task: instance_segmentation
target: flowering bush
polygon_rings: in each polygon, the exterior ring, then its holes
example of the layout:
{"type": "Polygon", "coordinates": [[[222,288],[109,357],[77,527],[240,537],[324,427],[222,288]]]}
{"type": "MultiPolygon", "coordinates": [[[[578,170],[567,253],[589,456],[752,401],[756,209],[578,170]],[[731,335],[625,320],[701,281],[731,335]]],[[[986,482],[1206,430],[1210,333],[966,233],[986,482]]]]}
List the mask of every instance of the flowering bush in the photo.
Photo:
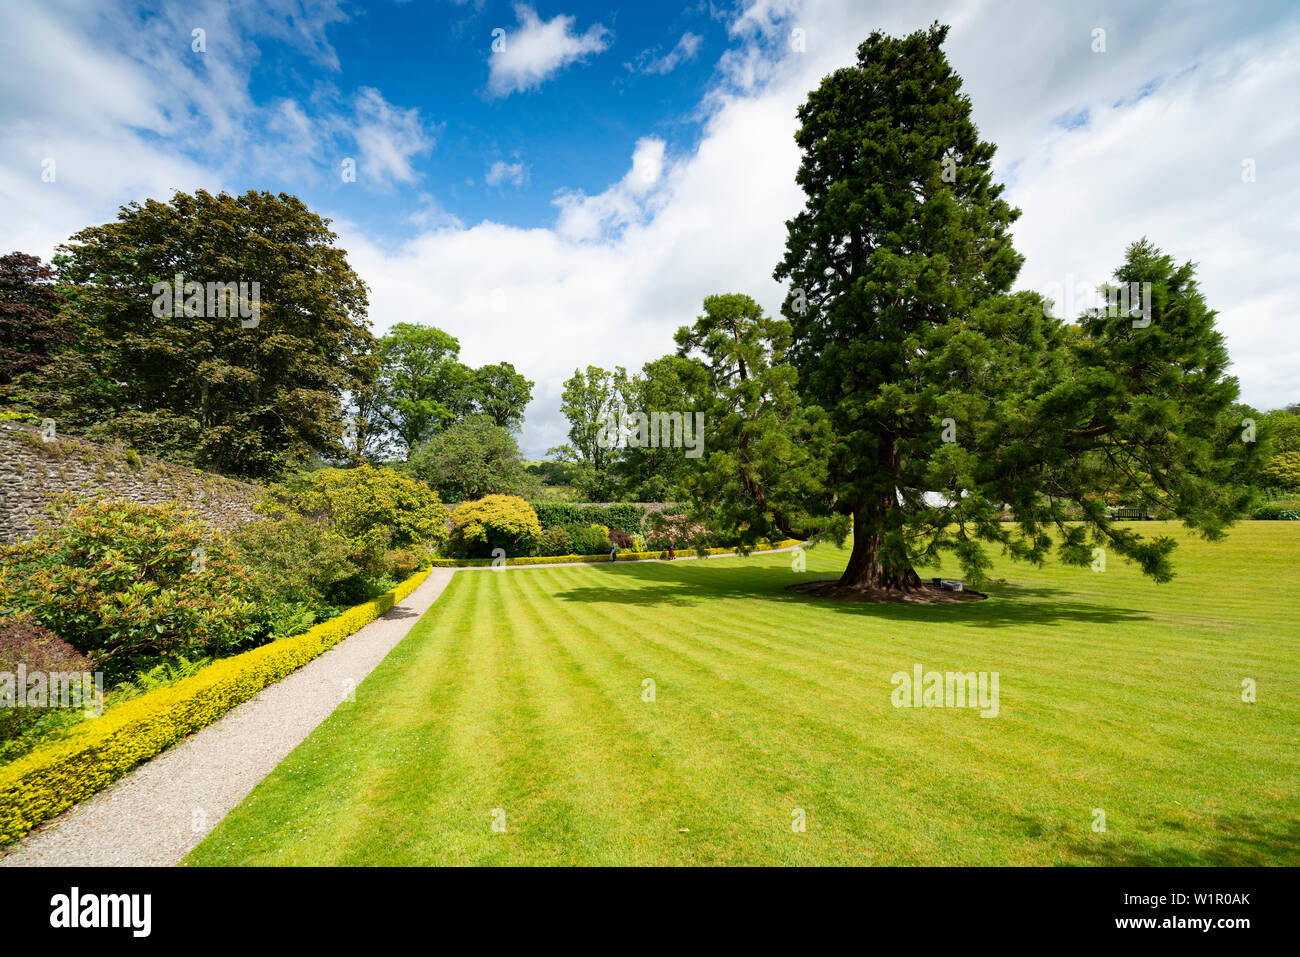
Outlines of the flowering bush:
{"type": "Polygon", "coordinates": [[[210,526],[176,505],[143,505],[125,501],[92,500],[75,503],[66,500],[53,508],[52,521],[33,539],[0,548],[0,620],[29,615],[100,665],[111,678],[129,673],[131,658],[161,654],[224,654],[251,643],[260,631],[250,598],[250,575],[210,526]]]}
{"type": "Polygon", "coordinates": [[[662,512],[652,512],[645,518],[645,541],[651,549],[663,549],[671,546],[679,550],[690,548],[706,547],[709,543],[709,536],[706,528],[701,524],[692,521],[686,515],[668,515],[662,512]]]}

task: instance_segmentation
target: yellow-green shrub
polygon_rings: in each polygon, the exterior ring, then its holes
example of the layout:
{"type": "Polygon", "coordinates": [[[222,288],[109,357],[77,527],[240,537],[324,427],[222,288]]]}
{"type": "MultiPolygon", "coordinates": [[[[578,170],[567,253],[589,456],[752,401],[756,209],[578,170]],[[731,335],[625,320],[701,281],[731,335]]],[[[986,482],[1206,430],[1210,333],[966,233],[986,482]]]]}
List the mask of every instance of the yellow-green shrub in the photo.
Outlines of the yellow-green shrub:
{"type": "Polygon", "coordinates": [[[507,555],[530,555],[541,537],[542,530],[534,509],[522,497],[507,495],[489,495],[477,500],[462,503],[451,514],[452,529],[448,547],[448,554],[473,558],[482,558],[489,555],[497,548],[503,549],[507,555]]]}
{"type": "Polygon", "coordinates": [[[381,615],[413,591],[429,575],[427,568],[375,599],[355,607],[296,636],[279,640],[242,654],[217,661],[188,678],[125,703],[79,725],[68,734],[0,769],[0,845],[12,843],[36,826],[126,774],[132,768],[203,727],[308,662],[381,615]]]}

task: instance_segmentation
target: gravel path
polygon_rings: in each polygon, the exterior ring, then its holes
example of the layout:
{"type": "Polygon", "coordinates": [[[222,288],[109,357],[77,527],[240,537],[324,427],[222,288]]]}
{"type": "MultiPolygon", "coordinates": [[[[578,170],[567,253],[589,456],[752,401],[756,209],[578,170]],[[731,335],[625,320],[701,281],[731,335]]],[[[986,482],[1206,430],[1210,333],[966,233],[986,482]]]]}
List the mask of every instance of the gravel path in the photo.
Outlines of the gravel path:
{"type": "Polygon", "coordinates": [[[435,568],[414,592],[380,618],[166,752],[145,763],[114,784],[37,828],[0,858],[0,866],[43,865],[106,866],[175,865],[284,758],[322,722],[408,632],[450,582],[454,569],[435,568]]]}

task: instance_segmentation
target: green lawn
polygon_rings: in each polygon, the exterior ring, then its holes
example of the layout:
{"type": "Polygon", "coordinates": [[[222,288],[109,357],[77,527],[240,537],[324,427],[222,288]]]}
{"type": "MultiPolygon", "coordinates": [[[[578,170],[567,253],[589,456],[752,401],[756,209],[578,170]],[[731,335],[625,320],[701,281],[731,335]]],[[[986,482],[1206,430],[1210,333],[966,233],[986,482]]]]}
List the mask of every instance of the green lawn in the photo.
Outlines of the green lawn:
{"type": "Polygon", "coordinates": [[[1112,556],[1107,572],[1002,564],[988,602],[928,607],[848,604],[791,596],[786,585],[839,572],[846,554],[824,546],[809,553],[807,574],[794,574],[789,553],[657,564],[458,572],[441,599],[347,702],[248,796],[187,859],[203,864],[1298,864],[1300,856],[1300,523],[1244,523],[1219,545],[1201,543],[1175,526],[1143,525],[1180,537],[1175,582],[1157,586],[1112,556]],[[918,663],[928,670],[999,672],[1000,713],[987,719],[971,708],[894,708],[890,675],[918,663]],[[1242,678],[1257,681],[1257,703],[1242,703],[1242,678]],[[792,831],[793,810],[806,812],[807,832],[792,831]],[[657,701],[642,701],[644,678],[655,680],[657,701]],[[505,811],[505,833],[492,831],[494,809],[505,811]],[[1104,834],[1092,830],[1097,808],[1106,814],[1104,834]]]}

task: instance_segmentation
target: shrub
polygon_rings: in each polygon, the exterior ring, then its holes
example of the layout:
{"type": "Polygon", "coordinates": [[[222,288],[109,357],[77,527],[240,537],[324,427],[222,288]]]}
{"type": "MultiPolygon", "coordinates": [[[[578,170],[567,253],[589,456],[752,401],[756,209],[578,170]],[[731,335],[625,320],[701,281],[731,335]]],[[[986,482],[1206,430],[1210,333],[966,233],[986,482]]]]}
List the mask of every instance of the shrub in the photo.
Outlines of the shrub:
{"type": "Polygon", "coordinates": [[[192,676],[211,663],[213,659],[207,658],[191,659],[181,656],[173,660],[163,661],[139,672],[133,677],[114,686],[110,692],[111,702],[113,706],[175,683],[184,678],[192,676]]]}
{"type": "Polygon", "coordinates": [[[1256,505],[1251,511],[1251,517],[1256,520],[1295,520],[1300,511],[1300,507],[1296,503],[1283,500],[1279,500],[1256,505]]]}
{"type": "Polygon", "coordinates": [[[703,525],[692,521],[686,515],[669,515],[662,512],[652,512],[645,520],[645,540],[651,549],[664,549],[670,547],[680,550],[691,548],[708,547],[709,537],[707,530],[703,525]]]}
{"type": "Polygon", "coordinates": [[[1263,478],[1266,482],[1279,488],[1291,490],[1300,489],[1300,451],[1284,451],[1274,455],[1263,471],[1263,478]]]}
{"type": "Polygon", "coordinates": [[[385,562],[391,577],[399,581],[407,578],[426,564],[427,556],[418,554],[414,551],[408,550],[391,550],[385,557],[385,562]]]}
{"type": "Polygon", "coordinates": [[[494,548],[504,549],[507,556],[532,554],[541,537],[542,530],[533,508],[521,498],[515,496],[491,495],[475,501],[463,503],[454,510],[451,517],[453,525],[449,547],[452,554],[472,558],[490,557],[494,548]]]}
{"type": "Polygon", "coordinates": [[[620,529],[615,528],[611,528],[608,533],[608,540],[621,549],[632,549],[634,545],[633,537],[628,533],[620,529]]]}
{"type": "MultiPolygon", "coordinates": [[[[29,615],[5,623],[0,629],[0,673],[6,677],[0,679],[0,755],[9,759],[15,755],[9,743],[55,713],[68,710],[48,707],[15,706],[19,696],[26,695],[27,687],[18,685],[17,676],[19,665],[23,665],[28,673],[86,673],[92,670],[92,662],[29,615]]],[[[70,718],[74,720],[80,717],[80,712],[74,708],[70,718]]]]}
{"type": "Polygon", "coordinates": [[[125,501],[99,500],[58,504],[52,511],[53,522],[33,539],[0,548],[0,619],[29,614],[115,677],[128,672],[131,658],[160,654],[219,655],[252,643],[260,630],[250,600],[250,574],[212,527],[176,505],[143,505],[125,501]]]}
{"type": "Polygon", "coordinates": [[[573,543],[571,537],[564,527],[553,527],[542,532],[538,548],[538,554],[544,556],[553,556],[568,555],[573,553],[573,543]]]}
{"type": "Polygon", "coordinates": [[[446,511],[436,493],[424,483],[395,469],[363,465],[352,469],[324,469],[301,476],[299,489],[280,489],[271,501],[263,504],[262,510],[269,514],[280,514],[286,509],[330,523],[351,546],[350,558],[359,568],[375,577],[384,575],[384,553],[391,548],[407,548],[425,552],[442,548],[447,540],[446,511]]]}
{"type": "Polygon", "coordinates": [[[235,530],[228,537],[237,558],[251,571],[250,592],[272,637],[299,633],[307,627],[336,613],[338,605],[347,603],[344,583],[356,576],[359,570],[350,557],[351,545],[328,524],[288,512],[274,520],[248,522],[235,530]]]}
{"type": "Polygon", "coordinates": [[[572,553],[579,555],[593,555],[609,552],[609,542],[606,532],[599,526],[576,524],[563,525],[564,530],[568,533],[572,544],[572,553]]]}

